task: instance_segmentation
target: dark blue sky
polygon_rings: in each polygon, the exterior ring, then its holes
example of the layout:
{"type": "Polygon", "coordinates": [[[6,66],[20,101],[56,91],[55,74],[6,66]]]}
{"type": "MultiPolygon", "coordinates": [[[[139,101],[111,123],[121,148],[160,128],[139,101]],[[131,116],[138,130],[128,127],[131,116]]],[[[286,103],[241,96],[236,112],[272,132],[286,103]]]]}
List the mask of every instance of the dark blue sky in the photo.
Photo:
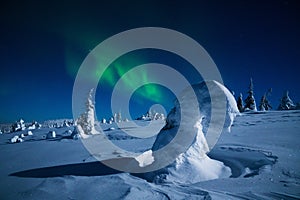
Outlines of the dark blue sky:
{"type": "MultiPolygon", "coordinates": [[[[0,28],[0,122],[12,122],[21,117],[28,121],[72,117],[72,89],[77,70],[85,57],[97,44],[109,37],[120,32],[133,28],[151,26],[170,28],[181,32],[191,37],[200,43],[209,53],[219,68],[226,86],[238,93],[242,92],[245,98],[250,77],[254,80],[256,103],[268,88],[273,87],[273,93],[270,98],[272,106],[276,108],[283,91],[289,89],[291,98],[296,102],[300,101],[300,86],[299,82],[300,68],[300,12],[300,5],[298,1],[198,1],[194,3],[186,1],[177,2],[169,1],[151,1],[147,2],[133,1],[109,1],[105,3],[86,1],[79,2],[66,1],[48,2],[14,1],[0,6],[0,28]]],[[[124,58],[125,65],[133,65],[156,61],[172,66],[186,74],[191,82],[197,82],[198,77],[193,77],[191,67],[186,63],[175,56],[164,52],[148,51],[129,55],[129,62],[124,58]]],[[[141,109],[155,103],[144,99],[136,99],[137,106],[133,106],[133,116],[145,111],[141,109]],[[140,106],[137,102],[144,102],[140,106]]],[[[104,104],[97,112],[98,117],[108,117],[110,113],[104,104]]],[[[108,99],[111,90],[108,86],[102,92],[107,95],[103,99],[108,99]]],[[[168,104],[171,97],[169,93],[163,103],[168,104]]],[[[109,100],[103,101],[109,104],[109,100]]]]}

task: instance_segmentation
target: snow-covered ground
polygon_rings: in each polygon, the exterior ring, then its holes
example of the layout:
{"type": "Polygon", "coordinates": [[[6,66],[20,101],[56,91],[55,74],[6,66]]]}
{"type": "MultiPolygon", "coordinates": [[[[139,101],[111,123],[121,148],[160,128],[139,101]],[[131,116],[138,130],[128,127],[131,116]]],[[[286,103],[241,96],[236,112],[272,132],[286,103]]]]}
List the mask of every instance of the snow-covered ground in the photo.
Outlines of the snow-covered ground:
{"type": "MultiPolygon", "coordinates": [[[[44,128],[31,130],[32,135],[28,135],[28,130],[20,131],[13,133],[0,135],[1,160],[0,171],[0,199],[211,199],[300,199],[300,111],[270,111],[268,112],[244,113],[235,119],[230,133],[223,133],[214,149],[208,154],[210,158],[221,161],[231,169],[232,174],[230,178],[217,179],[189,184],[169,182],[158,184],[145,181],[142,175],[125,173],[107,167],[91,156],[80,140],[73,140],[70,136],[74,128],[73,126],[57,128],[44,128]],[[16,135],[20,136],[24,135],[22,143],[11,143],[10,139],[16,135]],[[47,138],[48,131],[55,131],[56,138],[47,138]]],[[[149,125],[149,121],[136,121],[141,127],[126,126],[126,122],[122,122],[121,129],[114,124],[101,124],[105,133],[114,144],[128,151],[141,152],[151,149],[156,137],[142,138],[143,134],[147,135],[151,132],[159,132],[160,128],[164,126],[164,121],[159,120],[149,125]],[[123,134],[122,129],[130,132],[141,133],[141,138],[123,134]]],[[[116,159],[128,159],[120,152],[109,150],[101,155],[103,160],[110,158],[112,162],[116,159]]]]}

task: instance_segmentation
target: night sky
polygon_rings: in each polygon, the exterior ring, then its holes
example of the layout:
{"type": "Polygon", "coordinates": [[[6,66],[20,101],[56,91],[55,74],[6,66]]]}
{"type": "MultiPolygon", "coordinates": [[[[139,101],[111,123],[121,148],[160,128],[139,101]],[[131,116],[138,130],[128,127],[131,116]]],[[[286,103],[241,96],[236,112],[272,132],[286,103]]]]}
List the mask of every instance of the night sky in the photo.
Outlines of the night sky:
{"type": "MultiPolygon", "coordinates": [[[[102,41],[115,34],[129,29],[148,26],[169,28],[183,33],[194,39],[202,45],[210,55],[220,70],[224,82],[227,87],[235,92],[236,96],[242,92],[245,99],[250,77],[253,77],[255,97],[258,105],[262,95],[272,86],[273,92],[270,101],[274,108],[278,106],[280,97],[285,90],[290,90],[290,96],[294,102],[300,102],[300,86],[299,82],[300,74],[300,3],[296,1],[198,1],[194,3],[187,1],[176,2],[170,1],[118,1],[105,3],[101,1],[76,3],[72,1],[36,1],[11,1],[0,6],[0,118],[0,122],[13,122],[22,117],[25,121],[54,119],[61,118],[72,118],[72,90],[77,71],[84,59],[91,50],[102,41]]],[[[108,117],[112,114],[109,111],[110,96],[113,85],[118,79],[118,69],[130,69],[137,65],[150,62],[162,63],[173,67],[189,78],[191,83],[201,82],[201,77],[195,76],[191,66],[185,61],[170,53],[159,50],[139,50],[119,58],[108,72],[112,79],[105,79],[102,88],[97,90],[96,103],[101,100],[101,105],[97,104],[97,118],[108,117]]],[[[130,106],[133,118],[143,113],[154,103],[161,103],[169,110],[174,96],[165,88],[155,86],[154,93],[151,87],[141,88],[135,93],[130,106]]]]}

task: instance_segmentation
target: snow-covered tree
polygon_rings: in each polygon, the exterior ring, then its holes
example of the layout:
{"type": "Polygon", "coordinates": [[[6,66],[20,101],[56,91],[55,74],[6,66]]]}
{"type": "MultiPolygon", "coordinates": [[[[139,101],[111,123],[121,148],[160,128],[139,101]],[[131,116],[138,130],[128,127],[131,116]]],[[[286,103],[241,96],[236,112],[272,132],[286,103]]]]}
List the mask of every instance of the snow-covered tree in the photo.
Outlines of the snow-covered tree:
{"type": "Polygon", "coordinates": [[[39,128],[41,128],[41,123],[40,125],[37,121],[33,121],[31,124],[31,125],[28,126],[28,130],[33,130],[39,128]]]}
{"type": "Polygon", "coordinates": [[[259,109],[261,111],[266,111],[272,109],[272,106],[271,106],[269,101],[267,97],[271,94],[272,90],[272,88],[270,88],[267,93],[265,93],[262,97],[260,102],[259,109]]]}
{"type": "Polygon", "coordinates": [[[237,100],[237,106],[240,112],[243,112],[244,110],[243,100],[242,97],[243,99],[242,94],[241,92],[237,100]]]}
{"type": "Polygon", "coordinates": [[[260,112],[261,111],[266,111],[272,109],[271,104],[270,106],[269,102],[267,98],[267,96],[268,95],[264,94],[261,99],[259,107],[260,112]]]}
{"type": "Polygon", "coordinates": [[[251,77],[250,82],[248,93],[248,97],[245,100],[245,105],[244,110],[250,110],[257,111],[256,103],[255,101],[253,89],[253,84],[252,79],[251,77]]]}
{"type": "Polygon", "coordinates": [[[114,113],[113,118],[113,122],[117,122],[117,113],[114,113]]]}
{"type": "Polygon", "coordinates": [[[23,139],[16,135],[14,137],[10,139],[10,142],[13,143],[20,143],[24,141],[23,139]]]}
{"type": "Polygon", "coordinates": [[[117,112],[119,113],[114,113],[114,114],[111,120],[112,122],[119,123],[122,121],[122,117],[121,112],[117,112]]]}
{"type": "Polygon", "coordinates": [[[51,139],[56,138],[56,132],[54,131],[49,131],[46,136],[46,139],[51,139]]]}
{"type": "Polygon", "coordinates": [[[72,139],[76,140],[82,137],[81,136],[79,133],[77,128],[75,127],[73,131],[70,132],[72,132],[70,136],[72,139]]]}
{"type": "Polygon", "coordinates": [[[278,110],[288,110],[295,109],[296,107],[292,100],[291,100],[289,96],[289,92],[287,91],[286,91],[280,101],[280,105],[278,106],[278,110]]]}
{"type": "Polygon", "coordinates": [[[13,132],[17,131],[21,131],[26,129],[25,123],[23,119],[21,119],[18,121],[14,124],[13,124],[12,128],[13,132]]]}
{"type": "Polygon", "coordinates": [[[119,123],[123,120],[122,119],[121,112],[118,112],[116,116],[116,122],[119,123]]]}
{"type": "Polygon", "coordinates": [[[64,120],[63,125],[63,127],[70,127],[70,125],[68,121],[66,120],[64,120]]]}
{"type": "Polygon", "coordinates": [[[97,134],[97,132],[95,128],[95,106],[93,100],[93,96],[92,96],[94,89],[91,89],[88,95],[88,97],[86,103],[86,111],[76,120],[76,124],[77,130],[84,138],[84,135],[90,135],[97,134]]]}

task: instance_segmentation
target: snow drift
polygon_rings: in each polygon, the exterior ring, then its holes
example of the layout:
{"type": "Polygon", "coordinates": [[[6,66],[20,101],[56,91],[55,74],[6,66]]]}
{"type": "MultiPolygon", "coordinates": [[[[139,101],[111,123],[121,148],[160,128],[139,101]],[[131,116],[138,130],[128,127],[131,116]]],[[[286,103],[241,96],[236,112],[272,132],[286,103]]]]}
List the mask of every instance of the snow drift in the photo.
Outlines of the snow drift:
{"type": "MultiPolygon", "coordinates": [[[[207,81],[191,86],[184,90],[176,101],[174,107],[167,116],[165,127],[159,132],[152,148],[149,152],[144,152],[145,156],[140,156],[137,160],[140,164],[140,166],[144,166],[147,161],[147,154],[151,153],[154,158],[154,162],[159,162],[157,152],[171,142],[179,131],[184,131],[184,135],[194,135],[194,139],[192,143],[185,152],[180,154],[173,163],[162,169],[155,172],[150,175],[154,182],[163,182],[167,181],[185,183],[192,183],[231,176],[231,172],[230,168],[225,166],[222,162],[211,159],[206,155],[209,151],[209,146],[205,137],[212,120],[212,99],[214,99],[214,105],[217,109],[220,103],[224,103],[226,100],[226,113],[217,111],[216,115],[225,115],[224,127],[229,130],[235,116],[239,113],[235,99],[228,89],[221,84],[215,81],[207,81]],[[198,103],[197,104],[191,95],[196,95],[198,103]]],[[[177,141],[180,143],[174,144],[174,148],[180,148],[182,141],[177,141]]]]}

